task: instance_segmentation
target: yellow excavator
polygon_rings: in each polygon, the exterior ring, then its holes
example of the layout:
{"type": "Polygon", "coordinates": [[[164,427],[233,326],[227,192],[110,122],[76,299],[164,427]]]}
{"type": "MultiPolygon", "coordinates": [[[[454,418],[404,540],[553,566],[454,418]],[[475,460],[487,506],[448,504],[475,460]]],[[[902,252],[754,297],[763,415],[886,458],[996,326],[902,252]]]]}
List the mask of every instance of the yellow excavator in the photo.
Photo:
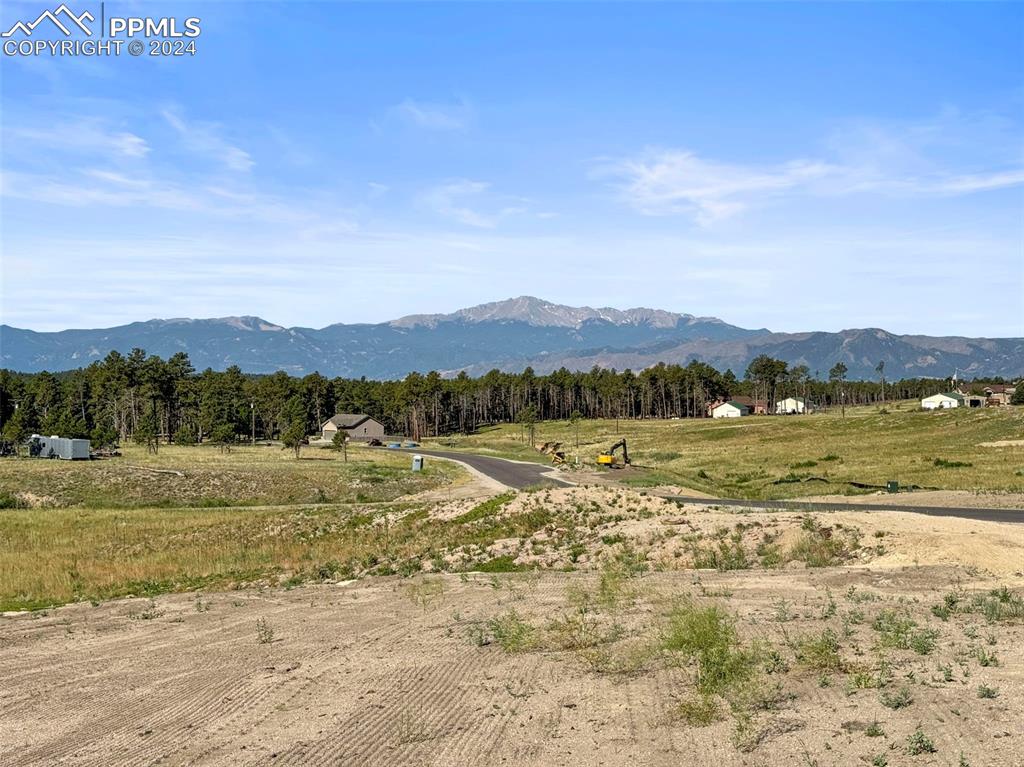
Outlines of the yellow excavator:
{"type": "Polygon", "coordinates": [[[619,462],[615,454],[621,447],[622,453],[622,457],[621,461],[622,465],[630,465],[626,439],[621,439],[610,447],[608,450],[602,452],[598,455],[596,460],[598,465],[612,467],[617,466],[619,462]]]}

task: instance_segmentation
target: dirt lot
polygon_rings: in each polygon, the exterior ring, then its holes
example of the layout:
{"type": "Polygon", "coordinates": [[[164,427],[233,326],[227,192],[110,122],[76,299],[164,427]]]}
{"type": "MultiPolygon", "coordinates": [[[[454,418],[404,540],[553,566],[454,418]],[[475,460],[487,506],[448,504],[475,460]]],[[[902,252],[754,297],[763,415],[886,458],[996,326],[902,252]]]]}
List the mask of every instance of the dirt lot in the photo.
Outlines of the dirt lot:
{"type": "Polygon", "coordinates": [[[284,590],[172,596],[69,607],[4,619],[0,625],[0,762],[6,765],[293,764],[485,764],[675,765],[709,761],[722,765],[867,764],[880,753],[889,765],[956,765],[961,754],[971,765],[1020,765],[1024,748],[1024,629],[1019,622],[989,625],[977,614],[954,615],[943,622],[927,614],[947,591],[995,586],[960,568],[915,567],[886,569],[842,568],[765,572],[655,573],[636,579],[634,596],[616,612],[630,642],[657,628],[659,610],[671,600],[689,596],[700,603],[725,604],[739,616],[742,635],[775,642],[845,620],[840,652],[845,667],[826,673],[804,667],[783,645],[778,701],[754,717],[755,744],[748,750],[735,747],[737,725],[728,717],[703,727],[686,724],[676,713],[692,687],[689,668],[660,660],[609,671],[584,654],[543,642],[508,651],[487,635],[487,620],[513,612],[538,631],[568,609],[567,592],[595,585],[595,575],[554,573],[373,579],[284,590]],[[887,655],[893,691],[906,687],[913,702],[895,710],[880,703],[879,689],[851,687],[854,669],[876,670],[872,613],[904,604],[914,619],[938,631],[935,650],[926,656],[896,649],[887,655]],[[919,726],[936,750],[911,757],[906,743],[919,726]],[[970,648],[991,649],[999,664],[980,665],[970,648]],[[982,683],[998,692],[995,698],[978,697],[982,683]],[[875,721],[884,734],[870,737],[864,732],[875,721]],[[863,623],[848,623],[853,613],[863,613],[863,623]]]}

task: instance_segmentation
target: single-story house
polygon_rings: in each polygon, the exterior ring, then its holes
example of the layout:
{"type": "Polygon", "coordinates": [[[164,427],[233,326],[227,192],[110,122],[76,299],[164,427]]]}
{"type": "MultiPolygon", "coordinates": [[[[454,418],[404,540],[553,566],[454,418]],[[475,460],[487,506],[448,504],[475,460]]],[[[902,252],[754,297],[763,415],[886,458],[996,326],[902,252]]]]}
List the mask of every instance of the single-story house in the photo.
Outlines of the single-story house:
{"type": "Polygon", "coordinates": [[[735,401],[728,401],[718,405],[712,409],[711,414],[713,418],[730,418],[746,416],[750,414],[750,409],[745,405],[735,401]]]}
{"type": "Polygon", "coordinates": [[[921,407],[924,409],[946,409],[959,407],[964,404],[964,396],[956,392],[949,392],[932,395],[921,400],[921,407]]]}
{"type": "Polygon", "coordinates": [[[337,414],[322,424],[322,436],[324,440],[331,441],[339,430],[344,431],[348,434],[349,439],[364,441],[375,439],[381,440],[385,437],[384,425],[367,414],[337,414]]]}
{"type": "Polygon", "coordinates": [[[775,409],[775,414],[803,414],[810,411],[810,407],[806,405],[804,399],[799,397],[790,397],[776,402],[775,409]]]}
{"type": "Polygon", "coordinates": [[[756,415],[763,415],[768,413],[768,401],[761,399],[754,400],[754,398],[740,395],[730,397],[729,401],[746,406],[750,411],[756,415]]]}
{"type": "Polygon", "coordinates": [[[992,384],[984,388],[984,392],[988,400],[988,404],[997,406],[1010,404],[1011,399],[1017,389],[1014,385],[992,384]]]}

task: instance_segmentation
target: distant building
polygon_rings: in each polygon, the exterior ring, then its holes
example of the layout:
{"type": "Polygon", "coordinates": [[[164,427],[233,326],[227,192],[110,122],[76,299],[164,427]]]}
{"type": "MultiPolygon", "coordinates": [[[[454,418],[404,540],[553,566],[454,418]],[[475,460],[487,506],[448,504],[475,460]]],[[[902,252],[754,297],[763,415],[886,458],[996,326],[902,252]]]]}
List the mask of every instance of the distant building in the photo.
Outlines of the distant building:
{"type": "Polygon", "coordinates": [[[806,405],[803,398],[795,397],[790,397],[775,403],[775,414],[803,414],[810,411],[810,407],[806,405]]]}
{"type": "Polygon", "coordinates": [[[985,387],[983,390],[987,398],[987,404],[993,406],[1009,405],[1012,397],[1017,389],[1014,385],[994,384],[985,387]]]}
{"type": "Polygon", "coordinates": [[[964,405],[964,396],[956,392],[950,392],[937,394],[921,399],[921,407],[927,410],[956,408],[964,405]]]}
{"type": "Polygon", "coordinates": [[[322,436],[324,440],[332,440],[338,431],[345,431],[348,435],[349,439],[367,441],[371,439],[383,439],[385,435],[383,424],[366,414],[337,414],[322,424],[322,436]]]}
{"type": "Polygon", "coordinates": [[[763,415],[768,413],[768,404],[767,400],[760,399],[756,400],[751,397],[741,395],[730,397],[730,402],[741,404],[747,407],[751,413],[758,415],[763,415]]]}
{"type": "Polygon", "coordinates": [[[711,414],[713,418],[732,418],[746,416],[750,414],[749,407],[741,403],[734,401],[728,401],[718,405],[712,409],[711,414]]]}

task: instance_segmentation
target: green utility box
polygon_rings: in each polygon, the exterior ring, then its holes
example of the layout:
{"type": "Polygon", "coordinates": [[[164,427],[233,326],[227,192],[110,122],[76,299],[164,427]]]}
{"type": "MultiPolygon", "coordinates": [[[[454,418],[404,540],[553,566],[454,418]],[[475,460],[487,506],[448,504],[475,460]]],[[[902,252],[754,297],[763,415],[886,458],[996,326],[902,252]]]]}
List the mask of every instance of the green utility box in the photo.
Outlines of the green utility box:
{"type": "Polygon", "coordinates": [[[888,481],[886,487],[888,493],[899,493],[899,481],[888,481]]]}

